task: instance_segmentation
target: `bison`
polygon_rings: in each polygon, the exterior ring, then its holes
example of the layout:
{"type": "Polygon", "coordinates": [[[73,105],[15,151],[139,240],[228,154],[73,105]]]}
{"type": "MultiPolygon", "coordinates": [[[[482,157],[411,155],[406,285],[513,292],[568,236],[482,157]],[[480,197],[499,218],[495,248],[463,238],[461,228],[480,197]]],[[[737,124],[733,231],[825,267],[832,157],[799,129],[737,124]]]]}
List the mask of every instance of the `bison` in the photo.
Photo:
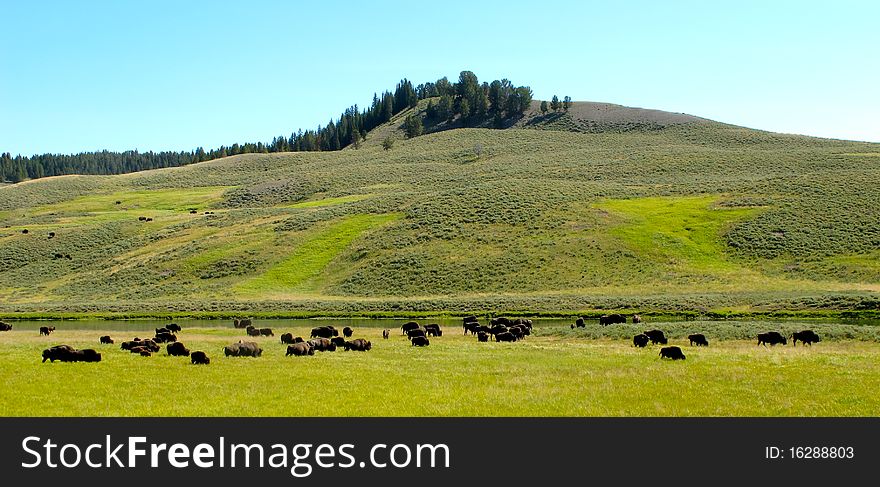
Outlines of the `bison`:
{"type": "Polygon", "coordinates": [[[176,342],[178,338],[173,334],[169,332],[164,332],[166,333],[161,333],[156,335],[153,340],[159,343],[163,343],[176,342]]]}
{"type": "Polygon", "coordinates": [[[100,362],[102,358],[101,354],[92,349],[77,350],[67,345],[59,345],[43,351],[42,356],[42,363],[49,359],[51,363],[57,360],[64,362],[100,362]]]}
{"type": "Polygon", "coordinates": [[[280,336],[280,342],[283,344],[291,344],[295,343],[293,335],[290,333],[285,333],[280,336]]]}
{"type": "Polygon", "coordinates": [[[334,328],[327,326],[317,327],[312,329],[311,333],[310,338],[326,338],[328,339],[334,337],[334,328]]]}
{"type": "Polygon", "coordinates": [[[425,326],[425,331],[427,336],[442,336],[442,330],[439,324],[429,324],[425,326]]]}
{"type": "Polygon", "coordinates": [[[758,339],[758,345],[763,345],[766,347],[767,343],[773,346],[780,344],[787,345],[787,341],[785,337],[780,333],[775,331],[770,331],[772,332],[759,333],[757,337],[758,339]]]}
{"type": "Polygon", "coordinates": [[[800,341],[806,345],[812,345],[812,343],[816,343],[821,341],[820,337],[816,333],[811,330],[805,330],[793,333],[791,337],[793,341],[793,345],[796,346],[797,342],[800,341]]]}
{"type": "Polygon", "coordinates": [[[210,359],[204,351],[196,351],[191,353],[190,357],[192,365],[206,365],[210,364],[210,359]]]}
{"type": "Polygon", "coordinates": [[[425,336],[416,336],[418,337],[414,337],[411,341],[411,345],[413,346],[417,346],[422,347],[431,345],[430,344],[429,339],[425,336]]]}
{"type": "Polygon", "coordinates": [[[471,323],[466,323],[464,326],[464,333],[465,335],[469,332],[473,334],[477,333],[481,327],[481,325],[477,322],[469,322],[471,323]]]}
{"type": "Polygon", "coordinates": [[[10,324],[0,321],[0,331],[11,331],[13,328],[14,327],[10,324]]]}
{"type": "Polygon", "coordinates": [[[259,330],[259,335],[264,336],[274,336],[274,334],[271,328],[262,328],[260,329],[259,330]]]}
{"type": "Polygon", "coordinates": [[[687,336],[690,342],[690,345],[694,346],[708,346],[709,344],[704,334],[692,334],[687,336]]]}
{"type": "Polygon", "coordinates": [[[353,330],[351,327],[347,326],[343,328],[343,337],[346,338],[350,338],[353,334],[353,330]]]}
{"type": "Polygon", "coordinates": [[[317,351],[325,352],[326,351],[336,351],[336,345],[328,338],[317,338],[306,341],[310,346],[317,351]]]}
{"type": "Polygon", "coordinates": [[[246,319],[235,319],[233,323],[234,327],[240,329],[245,329],[250,326],[252,326],[252,320],[248,318],[244,318],[246,319]]]}
{"type": "Polygon", "coordinates": [[[315,349],[308,344],[304,342],[290,344],[287,349],[286,356],[295,356],[314,355],[315,349]]]}
{"type": "Polygon", "coordinates": [[[99,340],[101,344],[114,344],[114,343],[113,339],[109,336],[101,336],[99,340]]]}
{"type": "Polygon", "coordinates": [[[478,320],[477,316],[473,315],[468,316],[464,317],[463,318],[462,320],[463,326],[468,324],[469,323],[477,322],[478,320]]]}
{"type": "Polygon", "coordinates": [[[495,334],[495,340],[498,342],[514,342],[518,339],[514,334],[508,331],[507,331],[495,334]]]}
{"type": "Polygon", "coordinates": [[[47,336],[54,331],[55,331],[55,327],[53,326],[49,327],[47,326],[43,326],[39,328],[39,333],[42,337],[43,335],[47,336]]]}
{"type": "Polygon", "coordinates": [[[179,342],[173,342],[166,346],[167,355],[172,356],[190,356],[190,350],[185,347],[183,343],[179,342]]]}
{"type": "Polygon", "coordinates": [[[334,337],[330,339],[332,344],[334,344],[337,348],[341,347],[345,347],[346,341],[344,337],[334,337]]]}
{"type": "Polygon", "coordinates": [[[383,331],[382,333],[383,339],[388,339],[390,336],[390,330],[388,329],[383,329],[383,331]]]}
{"type": "Polygon", "coordinates": [[[344,350],[346,351],[350,350],[357,351],[367,351],[371,350],[371,342],[364,339],[355,339],[344,344],[344,350]]]}
{"type": "Polygon", "coordinates": [[[613,324],[617,324],[626,323],[626,317],[620,314],[612,314],[610,315],[604,315],[600,316],[599,323],[600,325],[605,326],[613,324]]]}
{"type": "Polygon", "coordinates": [[[633,314],[632,319],[633,324],[638,324],[642,322],[642,317],[638,314],[633,314]]]}
{"type": "Polygon", "coordinates": [[[508,318],[504,317],[495,317],[497,318],[492,318],[490,321],[490,325],[494,326],[499,325],[504,326],[506,327],[511,325],[512,324],[510,320],[508,318]]]}
{"type": "Polygon", "coordinates": [[[413,330],[420,329],[420,325],[415,321],[411,321],[406,323],[401,326],[402,334],[408,334],[409,331],[413,330]]]}
{"type": "Polygon", "coordinates": [[[57,345],[43,351],[42,354],[42,363],[49,359],[52,363],[56,360],[61,360],[61,357],[67,355],[74,350],[73,347],[66,345],[57,345]]]}
{"type": "Polygon", "coordinates": [[[664,334],[662,330],[652,330],[643,332],[644,335],[648,336],[652,344],[664,344],[664,345],[668,343],[668,341],[664,334]]]}
{"type": "Polygon", "coordinates": [[[574,321],[576,322],[572,325],[572,329],[576,327],[586,327],[585,321],[583,317],[579,317],[574,321]]]}
{"type": "Polygon", "coordinates": [[[416,337],[426,337],[427,335],[425,331],[426,330],[418,329],[412,329],[414,330],[409,330],[407,333],[407,337],[411,340],[416,337]]]}
{"type": "Polygon", "coordinates": [[[633,345],[640,348],[643,348],[647,346],[650,339],[648,336],[642,333],[643,334],[638,334],[633,337],[633,345]]]}
{"type": "Polygon", "coordinates": [[[256,342],[240,342],[224,347],[225,356],[246,357],[257,357],[261,356],[263,350],[256,342]]]}
{"type": "Polygon", "coordinates": [[[247,335],[257,337],[261,335],[261,331],[252,326],[249,326],[246,330],[247,335]]]}
{"type": "Polygon", "coordinates": [[[177,333],[181,331],[182,329],[179,325],[175,323],[171,323],[171,324],[166,325],[166,327],[169,331],[173,333],[177,333]]]}
{"type": "Polygon", "coordinates": [[[685,360],[686,358],[682,351],[679,347],[675,346],[669,347],[664,347],[660,350],[659,355],[662,358],[667,358],[673,360],[685,360]]]}
{"type": "Polygon", "coordinates": [[[477,333],[477,337],[479,342],[488,342],[489,340],[489,334],[483,331],[481,331],[477,333]]]}

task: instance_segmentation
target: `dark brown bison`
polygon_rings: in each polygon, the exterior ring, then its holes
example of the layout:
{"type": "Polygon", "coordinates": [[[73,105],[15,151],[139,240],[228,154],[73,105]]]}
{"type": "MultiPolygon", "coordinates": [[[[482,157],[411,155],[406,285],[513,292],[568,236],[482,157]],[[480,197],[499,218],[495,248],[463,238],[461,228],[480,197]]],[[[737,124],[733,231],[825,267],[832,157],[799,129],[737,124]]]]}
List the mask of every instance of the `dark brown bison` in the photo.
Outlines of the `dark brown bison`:
{"type": "Polygon", "coordinates": [[[462,320],[463,326],[469,323],[476,322],[478,321],[478,319],[475,315],[472,315],[464,317],[463,318],[462,320]]]}
{"type": "Polygon", "coordinates": [[[635,324],[641,323],[643,321],[642,318],[639,314],[633,314],[632,318],[632,322],[635,324]]]}
{"type": "Polygon", "coordinates": [[[293,335],[290,333],[285,333],[280,336],[280,342],[283,344],[291,344],[295,343],[293,335]]]}
{"type": "Polygon", "coordinates": [[[252,326],[248,326],[246,330],[246,335],[256,337],[261,335],[260,330],[252,326]]]}
{"type": "Polygon", "coordinates": [[[787,341],[785,337],[780,333],[775,331],[770,331],[772,332],[759,333],[757,337],[758,339],[758,345],[763,345],[766,347],[767,344],[774,346],[778,344],[787,345],[787,341]]]}
{"type": "Polygon", "coordinates": [[[344,350],[347,351],[351,350],[356,351],[367,351],[371,350],[371,342],[364,339],[355,339],[344,344],[344,350]]]}
{"type": "Polygon", "coordinates": [[[500,342],[513,342],[517,341],[517,337],[509,331],[499,333],[495,334],[495,341],[500,342]]]}
{"type": "Polygon", "coordinates": [[[406,323],[401,326],[402,334],[408,334],[409,331],[413,330],[420,329],[420,325],[415,321],[411,321],[406,323]]]}
{"type": "Polygon", "coordinates": [[[169,332],[159,333],[152,339],[158,343],[162,343],[177,342],[177,337],[173,334],[169,332]]]}
{"type": "Polygon", "coordinates": [[[384,329],[382,334],[383,338],[384,339],[388,339],[390,336],[390,330],[388,329],[384,329]]]}
{"type": "Polygon", "coordinates": [[[172,323],[165,326],[166,329],[173,333],[177,333],[182,331],[182,329],[179,325],[175,323],[172,323]]]}
{"type": "Polygon", "coordinates": [[[71,352],[75,350],[73,347],[66,345],[57,345],[43,351],[42,354],[42,363],[49,359],[52,363],[56,360],[61,360],[61,357],[67,355],[71,352]]]}
{"type": "Polygon", "coordinates": [[[663,331],[659,330],[650,330],[642,333],[647,336],[648,336],[652,344],[666,344],[669,342],[665,336],[663,331]]]}
{"type": "Polygon", "coordinates": [[[669,347],[662,347],[658,355],[662,358],[667,358],[673,360],[685,360],[686,358],[682,351],[679,347],[675,346],[669,347]]]}
{"type": "Polygon", "coordinates": [[[479,342],[488,342],[489,340],[489,334],[485,332],[481,331],[477,333],[477,337],[479,342]]]}
{"type": "Polygon", "coordinates": [[[250,326],[252,326],[252,320],[248,318],[244,318],[246,319],[235,319],[233,322],[234,327],[240,329],[245,329],[250,326]]]}
{"type": "Polygon", "coordinates": [[[263,350],[256,342],[241,342],[240,342],[229,345],[224,348],[224,352],[227,357],[231,356],[238,357],[260,357],[263,350]]]}
{"type": "Polygon", "coordinates": [[[334,344],[337,348],[344,347],[346,343],[346,341],[344,337],[334,337],[330,339],[332,344],[334,344]]]}
{"type": "Polygon", "coordinates": [[[99,340],[101,344],[114,344],[114,343],[113,339],[109,336],[101,336],[99,340]]]}
{"type": "Polygon", "coordinates": [[[650,340],[648,336],[644,334],[638,334],[633,337],[633,345],[640,348],[643,348],[647,346],[650,340]]]}
{"type": "Polygon", "coordinates": [[[425,326],[425,331],[427,336],[442,336],[442,330],[439,324],[429,324],[425,326]]]}
{"type": "Polygon", "coordinates": [[[325,352],[330,351],[336,351],[337,347],[329,338],[317,338],[306,341],[310,346],[317,351],[325,352]]]}
{"type": "Polygon", "coordinates": [[[13,329],[13,325],[0,321],[0,331],[10,331],[13,329]]]}
{"type": "Polygon", "coordinates": [[[583,317],[578,317],[575,321],[575,322],[572,326],[572,328],[579,327],[586,327],[585,321],[583,317]]]}
{"type": "Polygon", "coordinates": [[[429,339],[425,336],[418,336],[414,338],[411,341],[412,346],[417,346],[422,347],[431,345],[430,344],[429,339]]]}
{"type": "Polygon", "coordinates": [[[416,337],[423,337],[427,336],[425,330],[419,329],[412,329],[414,330],[409,330],[407,333],[407,337],[411,340],[416,337]]]}
{"type": "Polygon", "coordinates": [[[692,334],[687,336],[690,342],[690,345],[694,346],[708,346],[709,344],[707,338],[702,334],[692,334]]]}
{"type": "Polygon", "coordinates": [[[600,325],[605,326],[613,324],[619,324],[626,323],[626,317],[620,314],[612,314],[610,315],[602,315],[599,320],[600,325]]]}
{"type": "Polygon", "coordinates": [[[791,337],[793,341],[793,345],[796,346],[797,342],[800,341],[806,345],[812,345],[812,343],[816,343],[821,341],[821,339],[816,333],[811,330],[805,330],[793,333],[791,337]]]}
{"type": "Polygon", "coordinates": [[[191,356],[191,363],[194,365],[206,365],[210,364],[210,359],[205,352],[201,351],[196,351],[191,353],[190,358],[191,356]]]}
{"type": "Polygon", "coordinates": [[[55,331],[55,327],[54,326],[50,327],[46,326],[43,326],[39,328],[39,333],[42,337],[43,335],[47,336],[54,331],[55,331]]]}
{"type": "Polygon", "coordinates": [[[152,340],[141,340],[136,338],[131,341],[122,342],[121,346],[120,348],[124,350],[131,350],[132,348],[140,346],[152,352],[159,352],[160,347],[156,341],[152,340]]]}
{"type": "Polygon", "coordinates": [[[141,350],[139,354],[144,357],[149,357],[153,354],[150,351],[146,350],[141,350]]]}
{"type": "Polygon", "coordinates": [[[262,328],[260,329],[259,330],[259,335],[264,336],[274,336],[274,334],[271,328],[262,328]]]}
{"type": "Polygon", "coordinates": [[[351,327],[347,326],[343,328],[343,337],[346,338],[350,338],[353,334],[353,330],[351,327]]]}
{"type": "Polygon", "coordinates": [[[42,363],[49,359],[51,363],[57,360],[64,362],[100,362],[102,358],[101,354],[92,349],[77,350],[72,347],[65,345],[59,345],[43,351],[42,358],[42,363]]]}
{"type": "Polygon", "coordinates": [[[305,342],[290,344],[287,349],[286,356],[297,356],[314,355],[315,349],[305,342]]]}
{"type": "Polygon", "coordinates": [[[333,328],[326,326],[317,327],[312,329],[311,333],[310,338],[326,338],[328,339],[334,337],[333,328]]]}
{"type": "Polygon", "coordinates": [[[481,327],[481,325],[477,322],[469,322],[471,323],[466,323],[464,326],[464,333],[465,335],[469,332],[473,334],[477,333],[481,327]]]}
{"type": "Polygon", "coordinates": [[[170,343],[166,348],[167,355],[172,356],[190,356],[190,350],[185,347],[183,343],[179,342],[170,343]]]}
{"type": "Polygon", "coordinates": [[[499,325],[504,326],[506,327],[512,325],[511,320],[505,317],[495,317],[497,318],[492,318],[490,321],[490,325],[494,326],[499,325]]]}

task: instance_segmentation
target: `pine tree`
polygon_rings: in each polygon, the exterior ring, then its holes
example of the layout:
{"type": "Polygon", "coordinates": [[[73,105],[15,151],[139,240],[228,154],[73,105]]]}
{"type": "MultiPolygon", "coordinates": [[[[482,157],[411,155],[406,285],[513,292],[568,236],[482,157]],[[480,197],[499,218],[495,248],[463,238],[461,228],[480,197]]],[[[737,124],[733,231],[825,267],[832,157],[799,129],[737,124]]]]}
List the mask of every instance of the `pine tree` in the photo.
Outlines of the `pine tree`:
{"type": "Polygon", "coordinates": [[[546,101],[547,100],[545,100],[541,102],[540,108],[542,115],[546,115],[546,114],[548,110],[548,105],[546,101]]]}
{"type": "Polygon", "coordinates": [[[563,107],[566,112],[568,112],[573,103],[570,96],[565,96],[563,100],[563,107]]]}
{"type": "Polygon", "coordinates": [[[560,103],[558,97],[554,95],[551,100],[550,107],[554,112],[558,111],[560,107],[560,103]]]}

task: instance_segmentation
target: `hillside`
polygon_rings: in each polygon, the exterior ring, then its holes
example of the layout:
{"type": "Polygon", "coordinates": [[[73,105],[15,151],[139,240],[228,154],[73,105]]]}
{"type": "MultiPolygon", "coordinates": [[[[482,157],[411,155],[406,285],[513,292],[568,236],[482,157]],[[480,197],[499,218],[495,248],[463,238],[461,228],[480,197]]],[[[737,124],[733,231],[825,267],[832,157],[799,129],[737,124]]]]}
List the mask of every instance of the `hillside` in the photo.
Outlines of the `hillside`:
{"type": "Polygon", "coordinates": [[[508,130],[425,126],[429,130],[449,129],[406,140],[399,133],[406,111],[370,133],[360,147],[337,151],[238,155],[183,167],[112,176],[60,176],[0,188],[0,312],[239,310],[385,311],[493,309],[555,311],[627,307],[665,310],[814,308],[877,309],[880,293],[879,145],[776,134],[735,127],[685,115],[593,103],[576,103],[569,112],[542,116],[533,101],[532,108],[508,130]],[[391,150],[382,150],[381,141],[389,135],[399,138],[391,150]]]}

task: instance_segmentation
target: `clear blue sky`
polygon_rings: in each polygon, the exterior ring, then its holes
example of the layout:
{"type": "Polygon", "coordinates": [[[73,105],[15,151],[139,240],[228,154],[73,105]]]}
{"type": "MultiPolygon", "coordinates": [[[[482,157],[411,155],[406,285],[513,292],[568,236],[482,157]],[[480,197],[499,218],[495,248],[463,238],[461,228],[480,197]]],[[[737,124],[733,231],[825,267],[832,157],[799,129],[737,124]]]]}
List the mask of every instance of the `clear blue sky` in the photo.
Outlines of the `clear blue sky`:
{"type": "Polygon", "coordinates": [[[23,154],[101,150],[181,150],[260,140],[325,123],[351,104],[367,105],[375,92],[391,88],[404,76],[417,83],[447,76],[454,80],[462,69],[473,70],[483,81],[504,77],[531,86],[537,99],[568,95],[577,100],[602,101],[688,113],[759,129],[880,142],[880,1],[591,2],[573,1],[494,2],[445,0],[432,2],[278,1],[241,1],[59,2],[1,0],[0,15],[0,150],[23,154]]]}

